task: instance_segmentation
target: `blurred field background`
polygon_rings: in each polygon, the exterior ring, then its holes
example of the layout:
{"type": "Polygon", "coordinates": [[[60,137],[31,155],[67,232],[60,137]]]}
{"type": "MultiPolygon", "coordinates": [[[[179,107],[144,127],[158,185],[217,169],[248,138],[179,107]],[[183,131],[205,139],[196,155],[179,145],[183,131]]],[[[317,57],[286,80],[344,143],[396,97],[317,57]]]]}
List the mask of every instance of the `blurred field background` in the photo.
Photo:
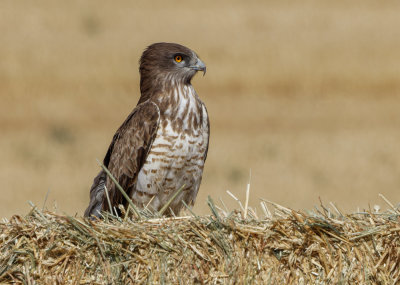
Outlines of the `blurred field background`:
{"type": "Polygon", "coordinates": [[[382,193],[394,203],[399,203],[400,183],[400,50],[400,2],[392,1],[176,1],[0,1],[0,217],[27,213],[29,199],[41,207],[48,191],[47,207],[71,214],[82,214],[88,202],[92,180],[99,170],[96,159],[102,159],[115,131],[137,103],[139,92],[138,60],[145,46],[158,41],[178,42],[194,49],[207,64],[206,77],[197,76],[193,82],[198,93],[208,107],[211,123],[211,143],[202,184],[195,209],[199,213],[207,213],[206,197],[222,198],[229,207],[237,206],[224,191],[229,190],[243,200],[251,169],[251,205],[257,205],[259,196],[298,209],[309,209],[319,203],[318,196],[325,202],[334,201],[343,209],[352,211],[369,205],[382,204],[377,193],[382,193]]]}

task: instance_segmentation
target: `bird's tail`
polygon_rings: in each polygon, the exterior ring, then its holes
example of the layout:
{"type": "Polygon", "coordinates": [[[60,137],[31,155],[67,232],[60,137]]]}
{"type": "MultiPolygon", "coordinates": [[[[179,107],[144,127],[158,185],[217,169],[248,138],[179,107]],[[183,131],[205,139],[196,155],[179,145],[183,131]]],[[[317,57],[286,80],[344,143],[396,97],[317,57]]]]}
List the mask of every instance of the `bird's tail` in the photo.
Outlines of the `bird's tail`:
{"type": "Polygon", "coordinates": [[[89,217],[93,216],[100,217],[100,213],[103,208],[103,204],[105,192],[105,188],[107,175],[103,169],[94,179],[92,186],[90,190],[90,200],[89,205],[86,210],[84,214],[85,217],[89,217]]]}

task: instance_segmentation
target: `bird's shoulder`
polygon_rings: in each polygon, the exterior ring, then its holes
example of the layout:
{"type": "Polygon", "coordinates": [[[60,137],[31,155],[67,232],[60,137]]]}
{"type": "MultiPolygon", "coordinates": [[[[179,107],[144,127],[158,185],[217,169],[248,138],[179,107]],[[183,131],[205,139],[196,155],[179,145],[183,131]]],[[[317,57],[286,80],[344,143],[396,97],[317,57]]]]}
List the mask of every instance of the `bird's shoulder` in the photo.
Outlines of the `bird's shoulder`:
{"type": "Polygon", "coordinates": [[[160,111],[158,105],[149,100],[142,103],[138,104],[121,125],[114,135],[111,143],[103,163],[107,166],[113,159],[115,164],[117,160],[128,158],[124,155],[130,155],[139,149],[148,149],[155,137],[160,121],[160,111]]]}

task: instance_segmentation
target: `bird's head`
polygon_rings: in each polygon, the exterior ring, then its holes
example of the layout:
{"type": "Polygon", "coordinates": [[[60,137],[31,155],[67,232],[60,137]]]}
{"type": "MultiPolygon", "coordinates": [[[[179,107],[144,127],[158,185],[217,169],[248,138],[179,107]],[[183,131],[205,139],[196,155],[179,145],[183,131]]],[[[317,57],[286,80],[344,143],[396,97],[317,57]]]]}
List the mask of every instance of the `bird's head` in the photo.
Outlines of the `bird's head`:
{"type": "Polygon", "coordinates": [[[176,82],[186,84],[190,84],[192,77],[199,71],[203,71],[203,76],[206,72],[206,65],[202,62],[194,51],[184,46],[174,43],[166,43],[162,42],[153,44],[146,48],[141,57],[140,64],[141,86],[143,81],[148,80],[157,81],[167,81],[159,83],[176,82]]]}

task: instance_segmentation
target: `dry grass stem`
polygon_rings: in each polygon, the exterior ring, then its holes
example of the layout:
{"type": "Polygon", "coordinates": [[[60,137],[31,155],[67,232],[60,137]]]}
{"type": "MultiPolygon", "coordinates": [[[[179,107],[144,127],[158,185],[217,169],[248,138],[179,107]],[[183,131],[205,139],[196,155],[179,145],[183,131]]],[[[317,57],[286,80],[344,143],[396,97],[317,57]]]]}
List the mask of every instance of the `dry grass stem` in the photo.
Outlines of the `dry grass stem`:
{"type": "MultiPolygon", "coordinates": [[[[131,207],[139,218],[141,218],[141,215],[139,211],[130,198],[126,193],[124,190],[106,167],[98,160],[97,161],[102,168],[110,178],[115,184],[117,188],[128,202],[131,207]]],[[[112,212],[112,210],[110,207],[110,212],[112,212]]],[[[117,212],[116,210],[115,212],[117,212]]]]}

